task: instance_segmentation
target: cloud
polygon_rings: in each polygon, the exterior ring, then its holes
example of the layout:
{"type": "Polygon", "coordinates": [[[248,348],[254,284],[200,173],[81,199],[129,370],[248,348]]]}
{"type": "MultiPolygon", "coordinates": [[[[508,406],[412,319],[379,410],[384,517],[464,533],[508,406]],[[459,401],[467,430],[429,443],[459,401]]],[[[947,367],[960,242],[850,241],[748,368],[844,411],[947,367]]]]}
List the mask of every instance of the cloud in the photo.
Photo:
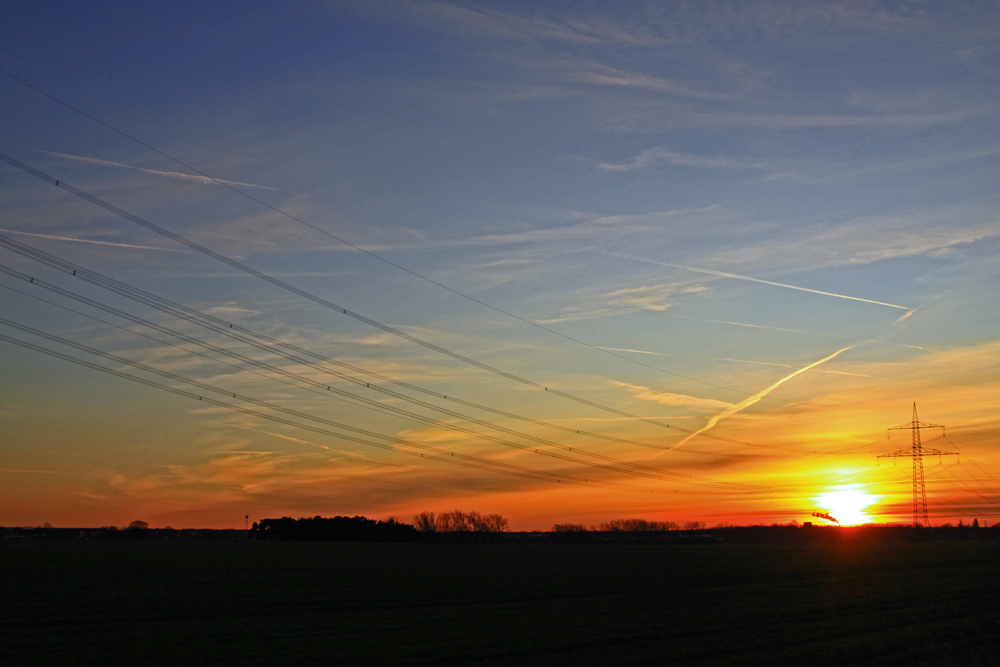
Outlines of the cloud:
{"type": "Polygon", "coordinates": [[[618,381],[612,381],[612,384],[624,388],[635,397],[641,400],[650,401],[665,405],[713,408],[731,408],[732,404],[712,399],[699,398],[687,395],[662,392],[657,392],[648,387],[630,384],[618,381]]]}
{"type": "Polygon", "coordinates": [[[400,20],[420,23],[434,30],[455,33],[467,38],[481,40],[484,36],[498,39],[537,43],[546,42],[560,42],[573,45],[596,45],[605,44],[631,47],[654,45],[663,40],[647,28],[626,26],[601,17],[584,17],[577,14],[567,21],[556,21],[538,17],[526,17],[483,7],[469,7],[437,2],[429,3],[392,2],[388,3],[371,3],[365,8],[390,20],[400,20]]]}
{"type": "Polygon", "coordinates": [[[663,93],[677,97],[706,100],[718,100],[730,98],[728,94],[714,93],[695,89],[685,83],[644,73],[628,71],[593,62],[579,62],[568,61],[551,65],[552,69],[563,72],[566,77],[577,82],[594,85],[637,89],[663,93]]]}
{"type": "Polygon", "coordinates": [[[709,157],[672,151],[662,147],[653,147],[642,152],[631,160],[622,164],[602,163],[598,165],[602,170],[619,172],[639,170],[657,163],[664,163],[671,166],[690,167],[705,169],[774,170],[772,166],[764,163],[747,161],[742,159],[709,157]]]}
{"type": "Polygon", "coordinates": [[[673,305],[670,298],[678,294],[689,293],[701,293],[709,290],[706,286],[698,285],[681,285],[677,283],[672,283],[617,289],[602,296],[613,306],[624,307],[631,310],[649,310],[659,312],[663,312],[673,305]]]}
{"type": "Polygon", "coordinates": [[[620,315],[642,311],[665,312],[674,305],[674,297],[685,294],[703,294],[711,289],[701,284],[683,283],[670,283],[627,287],[584,297],[584,305],[564,306],[557,317],[541,320],[545,324],[620,315]]]}
{"type": "Polygon", "coordinates": [[[936,256],[949,252],[958,246],[1000,236],[1000,219],[995,212],[957,206],[893,215],[864,216],[839,224],[829,224],[814,233],[794,238],[785,237],[719,253],[699,259],[699,263],[732,266],[765,266],[772,270],[814,269],[855,264],[868,264],[882,260],[923,255],[936,256]]]}

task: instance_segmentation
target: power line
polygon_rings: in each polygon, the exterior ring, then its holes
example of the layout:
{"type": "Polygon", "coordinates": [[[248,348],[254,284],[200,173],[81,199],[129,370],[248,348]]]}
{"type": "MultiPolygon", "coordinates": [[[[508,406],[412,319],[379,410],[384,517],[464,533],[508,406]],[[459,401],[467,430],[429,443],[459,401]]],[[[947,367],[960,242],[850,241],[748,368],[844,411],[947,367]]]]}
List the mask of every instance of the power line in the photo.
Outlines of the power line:
{"type": "MultiPolygon", "coordinates": [[[[663,428],[691,433],[692,431],[640,416],[565,392],[560,391],[457,353],[354,312],[307,291],[296,287],[213,250],[137,216],[52,177],[0,152],[0,160],[125,219],[218,261],[330,310],[337,312],[373,327],[459,361],[517,382],[580,404],[663,428]]],[[[797,451],[797,453],[818,453],[797,451]]]]}
{"type": "Polygon", "coordinates": [[[968,492],[978,496],[984,500],[992,504],[997,504],[997,497],[990,498],[980,493],[968,485],[965,481],[960,478],[952,471],[950,467],[944,467],[943,472],[949,475],[965,488],[968,492]]]}
{"type": "MultiPolygon", "coordinates": [[[[106,353],[63,339],[61,343],[152,373],[257,405],[352,432],[390,441],[398,445],[431,452],[439,456],[410,452],[391,445],[383,445],[356,437],[293,421],[285,418],[236,405],[105,367],[15,338],[0,334],[1,340],[76,364],[189,398],[271,421],[365,445],[449,463],[547,481],[564,482],[581,486],[593,486],[646,493],[670,494],[737,495],[735,491],[729,492],[687,491],[650,488],[597,480],[570,475],[558,475],[507,463],[493,461],[379,434],[299,412],[230,392],[106,353]]],[[[51,339],[59,338],[36,331],[31,332],[51,339]]],[[[24,331],[31,328],[18,326],[24,331]]]]}
{"type": "MultiPolygon", "coordinates": [[[[363,403],[344,396],[334,395],[278,377],[274,377],[263,372],[220,359],[199,351],[186,348],[181,345],[162,340],[153,336],[121,326],[95,316],[17,289],[0,283],[1,288],[75,314],[139,337],[145,338],[159,344],[175,348],[189,354],[199,356],[212,362],[221,364],[243,372],[248,372],[270,380],[282,383],[317,395],[321,395],[359,407],[395,417],[401,416],[389,411],[388,407],[384,409],[363,403]]],[[[43,281],[36,281],[32,284],[42,286],[43,281]]]]}
{"type": "MultiPolygon", "coordinates": [[[[401,408],[386,405],[352,393],[212,344],[195,337],[152,322],[61,288],[39,279],[30,279],[32,284],[138,324],[248,364],[294,380],[320,390],[313,393],[341,396],[352,402],[359,402],[385,413],[420,423],[461,433],[507,446],[559,458],[557,454],[547,452],[458,426],[434,420],[401,408]]],[[[448,415],[548,446],[634,469],[628,470],[614,469],[618,472],[660,480],[664,476],[686,479],[693,484],[740,488],[770,488],[759,485],[732,483],[663,469],[622,460],[576,447],[572,447],[503,427],[453,411],[447,410],[388,389],[378,387],[338,372],[315,365],[234,334],[222,328],[218,332],[269,352],[276,352],[294,362],[306,365],[339,378],[448,415]]],[[[30,277],[0,264],[0,272],[27,282],[30,277]]],[[[0,318],[0,322],[26,330],[22,325],[0,318]]],[[[568,458],[578,463],[598,467],[608,467],[568,458]]],[[[33,334],[49,337],[46,333],[31,329],[33,334]]],[[[76,345],[60,339],[63,344],[76,345]]],[[[96,353],[91,348],[87,348],[87,352],[96,353]]],[[[300,386],[289,382],[293,386],[300,386]]]]}
{"type": "MultiPolygon", "coordinates": [[[[631,445],[667,451],[675,451],[669,447],[603,435],[522,416],[421,387],[330,358],[176,303],[85,268],[0,234],[0,247],[5,247],[21,255],[71,276],[84,280],[107,290],[228,337],[307,366],[315,367],[324,372],[337,373],[290,355],[278,348],[286,348],[317,360],[364,374],[407,389],[510,418],[563,431],[631,445]],[[244,335],[254,339],[249,341],[244,335]]],[[[798,450],[754,443],[748,443],[704,433],[702,437],[744,446],[800,453],[798,450]]],[[[39,280],[38,286],[110,312],[103,306],[85,297],[79,297],[58,287],[39,280]]],[[[35,279],[14,270],[5,268],[0,270],[23,281],[34,281],[35,279]]],[[[706,455],[744,457],[740,455],[712,453],[688,452],[706,455]]],[[[116,310],[113,314],[133,320],[134,316],[122,314],[116,310]]],[[[686,433],[697,433],[689,429],[670,427],[686,433]]],[[[371,383],[365,381],[366,388],[371,388],[371,383]]],[[[148,325],[155,329],[160,325],[148,325]]]]}
{"type": "MultiPolygon", "coordinates": [[[[4,70],[0,70],[2,74],[61,105],[171,161],[280,215],[335,240],[377,260],[456,295],[526,324],[585,347],[630,363],[686,380],[747,396],[754,393],[727,387],[670,371],[617,353],[602,347],[591,344],[495,306],[441,283],[350,242],[322,228],[307,222],[243,191],[228,182],[218,179],[180,160],[97,118],[4,70]]],[[[768,400],[787,402],[773,397],[763,397],[768,400]]]]}

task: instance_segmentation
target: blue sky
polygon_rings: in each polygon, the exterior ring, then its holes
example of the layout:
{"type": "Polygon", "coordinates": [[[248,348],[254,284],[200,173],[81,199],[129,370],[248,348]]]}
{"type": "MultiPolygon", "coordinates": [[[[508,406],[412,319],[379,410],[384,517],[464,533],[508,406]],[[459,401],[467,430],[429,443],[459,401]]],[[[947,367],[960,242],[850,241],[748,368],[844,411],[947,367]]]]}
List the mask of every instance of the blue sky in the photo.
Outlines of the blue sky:
{"type": "MultiPolygon", "coordinates": [[[[625,516],[788,521],[809,513],[812,489],[861,480],[885,490],[885,519],[905,515],[905,483],[872,469],[884,428],[906,420],[914,400],[931,421],[959,429],[961,449],[997,477],[998,323],[1000,12],[994,3],[769,2],[643,3],[512,3],[90,4],[13,2],[1,11],[0,68],[150,146],[337,237],[459,292],[619,356],[595,351],[456,295],[286,218],[0,74],[0,151],[106,201],[351,310],[469,357],[610,407],[737,439],[825,453],[739,461],[683,452],[738,452],[698,437],[670,454],[578,438],[574,447],[723,479],[802,487],[779,497],[639,502],[628,492],[569,490],[481,471],[474,473],[262,424],[13,347],[0,347],[0,416],[12,433],[0,447],[0,469],[9,480],[3,523],[152,521],[229,526],[230,516],[356,512],[376,515],[462,508],[505,512],[521,528],[625,516]]],[[[684,437],[542,395],[335,314],[220,265],[5,165],[0,170],[1,234],[159,295],[343,360],[507,411],[671,447],[684,437]]],[[[352,424],[559,474],[579,470],[343,404],[334,404],[2,289],[4,317],[110,352],[352,424]]],[[[967,467],[942,472],[940,519],[998,511],[981,496],[959,493],[954,474],[990,498],[988,474],[967,467]]],[[[0,263],[164,324],[168,318],[2,251],[0,263]]],[[[0,275],[0,284],[70,305],[11,278],[0,275]]]]}

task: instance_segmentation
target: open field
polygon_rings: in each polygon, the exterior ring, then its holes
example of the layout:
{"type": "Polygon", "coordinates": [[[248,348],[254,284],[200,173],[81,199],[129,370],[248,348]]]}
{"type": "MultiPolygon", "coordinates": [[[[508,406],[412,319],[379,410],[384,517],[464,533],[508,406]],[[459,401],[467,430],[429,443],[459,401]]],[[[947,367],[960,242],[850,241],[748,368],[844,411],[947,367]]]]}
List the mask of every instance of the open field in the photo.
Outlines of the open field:
{"type": "Polygon", "coordinates": [[[0,543],[3,583],[0,610],[0,659],[5,665],[60,664],[369,664],[402,665],[642,664],[771,665],[995,665],[1000,658],[1000,544],[995,540],[904,543],[850,541],[807,545],[570,545],[384,544],[288,542],[20,540],[0,543]]]}

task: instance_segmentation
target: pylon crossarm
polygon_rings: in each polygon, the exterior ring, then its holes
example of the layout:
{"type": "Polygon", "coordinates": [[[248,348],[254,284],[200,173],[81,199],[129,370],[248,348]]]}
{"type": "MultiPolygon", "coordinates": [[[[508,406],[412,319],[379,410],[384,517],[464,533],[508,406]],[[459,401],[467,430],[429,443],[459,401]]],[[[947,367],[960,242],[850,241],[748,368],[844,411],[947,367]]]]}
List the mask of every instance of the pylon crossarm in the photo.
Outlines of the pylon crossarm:
{"type": "Polygon", "coordinates": [[[920,457],[933,456],[954,455],[958,455],[958,452],[951,452],[934,449],[923,448],[916,452],[909,448],[907,449],[901,450],[877,456],[877,458],[892,457],[920,457]]]}
{"type": "Polygon", "coordinates": [[[890,428],[886,430],[907,430],[918,429],[939,428],[944,429],[944,425],[938,425],[917,421],[907,423],[890,428]]]}

